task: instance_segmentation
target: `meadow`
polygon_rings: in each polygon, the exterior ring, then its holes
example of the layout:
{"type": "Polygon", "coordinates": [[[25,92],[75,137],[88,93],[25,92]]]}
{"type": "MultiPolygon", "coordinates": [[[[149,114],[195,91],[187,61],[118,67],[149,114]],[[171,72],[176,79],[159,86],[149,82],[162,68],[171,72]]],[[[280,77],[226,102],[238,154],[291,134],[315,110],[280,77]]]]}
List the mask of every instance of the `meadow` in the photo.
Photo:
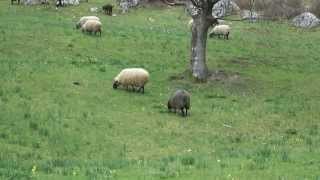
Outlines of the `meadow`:
{"type": "Polygon", "coordinates": [[[195,83],[188,73],[191,33],[187,26],[189,18],[182,7],[167,8],[163,7],[153,7],[132,9],[128,14],[118,14],[113,17],[88,12],[89,7],[100,6],[105,2],[101,0],[91,0],[78,6],[58,9],[40,6],[11,6],[9,1],[0,1],[0,179],[21,180],[29,179],[50,180],[115,179],[146,180],[169,179],[193,180],[218,179],[301,179],[320,180],[320,72],[320,29],[303,30],[294,28],[287,22],[265,22],[251,23],[243,21],[232,21],[232,31],[229,41],[215,38],[208,39],[207,62],[210,70],[217,75],[209,79],[207,83],[195,83]],[[146,85],[144,94],[112,89],[112,80],[122,69],[129,67],[143,67],[150,72],[150,82],[146,85]],[[184,117],[167,111],[166,104],[171,93],[181,87],[192,93],[190,117],[184,117]],[[74,28],[77,20],[84,15],[98,15],[103,23],[103,31],[101,37],[84,34],[74,28]]]}

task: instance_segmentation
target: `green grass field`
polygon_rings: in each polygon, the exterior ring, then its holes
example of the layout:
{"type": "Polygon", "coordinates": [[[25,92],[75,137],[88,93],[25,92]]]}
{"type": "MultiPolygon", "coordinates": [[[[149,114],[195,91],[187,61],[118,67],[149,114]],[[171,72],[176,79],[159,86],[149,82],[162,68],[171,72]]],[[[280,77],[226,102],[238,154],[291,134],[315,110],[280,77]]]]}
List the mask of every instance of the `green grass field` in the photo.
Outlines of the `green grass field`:
{"type": "Polygon", "coordinates": [[[320,180],[320,55],[320,29],[306,30],[296,29],[287,24],[274,22],[249,23],[245,22],[232,22],[231,40],[209,39],[207,52],[208,66],[213,71],[219,71],[219,80],[210,79],[206,84],[195,83],[186,72],[189,66],[190,31],[187,27],[188,17],[182,8],[145,8],[133,9],[129,14],[112,17],[98,14],[103,24],[102,37],[86,35],[74,28],[75,23],[82,15],[96,15],[88,11],[89,7],[104,5],[102,0],[92,0],[77,7],[69,7],[57,10],[40,6],[11,6],[8,1],[0,1],[0,179],[18,180],[23,179],[72,179],[76,180],[89,179],[112,179],[145,180],[168,179],[193,180],[232,179],[297,179],[320,180]],[[144,67],[150,72],[150,81],[146,87],[146,93],[142,94],[112,89],[112,81],[121,69],[128,67],[144,67]],[[167,111],[166,104],[168,97],[176,88],[184,88],[192,93],[190,117],[185,118],[167,111]],[[147,21],[150,16],[155,22],[147,21]],[[81,85],[73,85],[77,81],[81,85]]]}

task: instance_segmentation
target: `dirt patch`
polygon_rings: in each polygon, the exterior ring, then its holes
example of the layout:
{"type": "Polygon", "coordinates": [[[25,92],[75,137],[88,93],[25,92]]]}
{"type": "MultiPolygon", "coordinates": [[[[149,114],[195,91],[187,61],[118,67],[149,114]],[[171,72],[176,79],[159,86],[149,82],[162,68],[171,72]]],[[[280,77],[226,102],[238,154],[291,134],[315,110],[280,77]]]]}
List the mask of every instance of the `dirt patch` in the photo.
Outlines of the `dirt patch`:
{"type": "Polygon", "coordinates": [[[240,74],[237,72],[235,73],[227,72],[223,70],[216,70],[209,72],[208,81],[209,82],[213,81],[230,82],[235,82],[241,80],[240,74]]]}
{"type": "MultiPolygon", "coordinates": [[[[200,86],[204,86],[221,87],[227,91],[238,94],[239,93],[244,94],[248,94],[257,93],[259,85],[258,86],[259,83],[253,79],[249,77],[246,77],[245,75],[238,72],[234,72],[223,70],[211,70],[209,71],[209,75],[205,84],[199,83],[193,78],[189,70],[187,70],[182,73],[176,74],[175,74],[169,77],[169,80],[174,83],[174,86],[182,87],[188,89],[192,89],[193,87],[200,86]]],[[[220,97],[223,98],[225,97],[220,97]]]]}

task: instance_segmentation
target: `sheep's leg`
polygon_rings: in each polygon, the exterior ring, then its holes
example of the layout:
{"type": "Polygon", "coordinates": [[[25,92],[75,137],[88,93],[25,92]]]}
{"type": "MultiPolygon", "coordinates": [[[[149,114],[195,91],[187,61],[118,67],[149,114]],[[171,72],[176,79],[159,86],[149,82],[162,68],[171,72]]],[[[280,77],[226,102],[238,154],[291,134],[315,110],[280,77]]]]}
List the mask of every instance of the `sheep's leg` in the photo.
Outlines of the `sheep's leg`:
{"type": "Polygon", "coordinates": [[[229,31],[226,35],[226,38],[228,41],[229,37],[229,31]]]}
{"type": "Polygon", "coordinates": [[[184,108],[181,108],[182,116],[185,116],[184,112],[184,108]]]}
{"type": "Polygon", "coordinates": [[[142,90],[143,95],[144,93],[144,86],[142,86],[141,88],[142,90]]]}
{"type": "Polygon", "coordinates": [[[187,115],[187,109],[185,109],[186,113],[186,117],[187,115]]]}

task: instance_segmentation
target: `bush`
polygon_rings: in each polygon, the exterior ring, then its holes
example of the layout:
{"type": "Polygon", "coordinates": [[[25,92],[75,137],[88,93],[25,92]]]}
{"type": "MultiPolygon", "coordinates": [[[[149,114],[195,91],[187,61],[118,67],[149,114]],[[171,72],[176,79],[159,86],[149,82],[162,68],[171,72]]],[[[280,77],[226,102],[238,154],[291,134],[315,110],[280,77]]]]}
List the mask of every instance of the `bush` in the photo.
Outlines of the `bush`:
{"type": "MultiPolygon", "coordinates": [[[[253,9],[256,11],[263,11],[263,13],[266,18],[273,19],[288,19],[293,17],[303,12],[304,10],[304,5],[303,0],[237,0],[235,1],[241,9],[246,9],[250,10],[252,6],[252,2],[254,1],[253,5],[253,9]]],[[[314,0],[318,4],[319,10],[320,8],[320,4],[318,0],[314,0]]]]}
{"type": "Polygon", "coordinates": [[[310,11],[317,16],[318,16],[319,19],[320,15],[320,1],[318,0],[314,0],[312,1],[311,10],[310,11]]]}

